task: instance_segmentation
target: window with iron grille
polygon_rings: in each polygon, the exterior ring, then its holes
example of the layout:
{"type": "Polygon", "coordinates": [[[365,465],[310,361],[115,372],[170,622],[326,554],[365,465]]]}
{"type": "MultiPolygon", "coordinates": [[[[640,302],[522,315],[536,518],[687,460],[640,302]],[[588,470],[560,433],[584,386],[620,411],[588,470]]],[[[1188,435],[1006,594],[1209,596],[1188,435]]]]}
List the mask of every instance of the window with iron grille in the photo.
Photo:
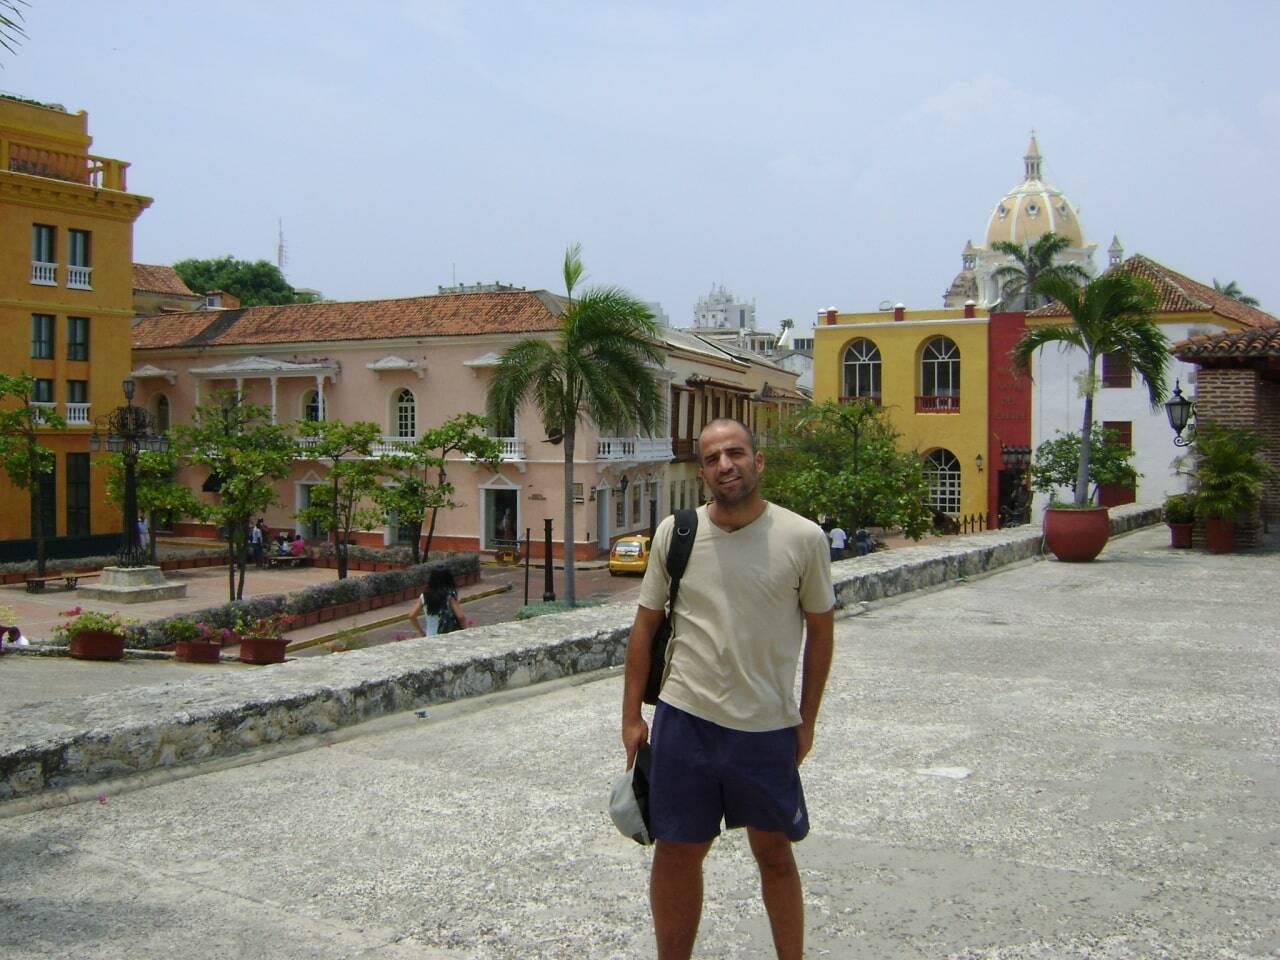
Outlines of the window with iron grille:
{"type": "Polygon", "coordinates": [[[1107,438],[1123,449],[1132,450],[1132,437],[1133,427],[1131,421],[1103,421],[1102,427],[1107,438]]]}
{"type": "Polygon", "coordinates": [[[66,458],[66,536],[87,536],[90,532],[90,470],[89,453],[67,453],[66,458]]]}
{"type": "Polygon", "coordinates": [[[620,487],[614,488],[615,506],[615,526],[620,530],[625,528],[626,522],[626,501],[624,493],[620,487]]]}
{"type": "Polygon", "coordinates": [[[89,359],[89,318],[81,317],[67,317],[67,334],[68,338],[67,351],[67,359],[84,361],[89,359]]]}
{"type": "Polygon", "coordinates": [[[925,459],[923,472],[929,486],[930,494],[930,505],[933,510],[946,514],[954,515],[960,513],[961,491],[961,481],[960,466],[957,458],[947,449],[938,449],[930,453],[925,459]]]}
{"type": "Polygon", "coordinates": [[[1113,353],[1103,353],[1102,358],[1102,387],[1107,388],[1130,388],[1132,384],[1132,369],[1125,359],[1113,353]]]}
{"type": "Polygon", "coordinates": [[[39,314],[32,314],[31,357],[35,359],[52,359],[54,355],[54,341],[55,319],[53,315],[39,314]]]}

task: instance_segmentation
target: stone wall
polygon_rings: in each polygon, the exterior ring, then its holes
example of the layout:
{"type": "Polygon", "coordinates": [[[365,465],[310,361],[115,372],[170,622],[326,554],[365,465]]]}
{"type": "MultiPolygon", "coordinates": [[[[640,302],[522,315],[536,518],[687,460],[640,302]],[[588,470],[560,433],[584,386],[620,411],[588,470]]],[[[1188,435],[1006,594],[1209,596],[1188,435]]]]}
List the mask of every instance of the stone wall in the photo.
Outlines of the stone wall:
{"type": "MultiPolygon", "coordinates": [[[[0,800],[241,753],[263,744],[322,733],[387,714],[616,665],[623,661],[634,606],[617,603],[444,635],[431,644],[395,644],[328,657],[295,661],[254,671],[207,675],[183,684],[141,688],[82,698],[21,706],[0,715],[0,800]]],[[[833,566],[838,610],[847,614],[863,603],[949,583],[1043,555],[1040,530],[1024,527],[957,538],[840,562],[833,566]]],[[[1116,534],[1159,521],[1159,507],[1128,506],[1112,511],[1112,530],[1116,534]]]]}

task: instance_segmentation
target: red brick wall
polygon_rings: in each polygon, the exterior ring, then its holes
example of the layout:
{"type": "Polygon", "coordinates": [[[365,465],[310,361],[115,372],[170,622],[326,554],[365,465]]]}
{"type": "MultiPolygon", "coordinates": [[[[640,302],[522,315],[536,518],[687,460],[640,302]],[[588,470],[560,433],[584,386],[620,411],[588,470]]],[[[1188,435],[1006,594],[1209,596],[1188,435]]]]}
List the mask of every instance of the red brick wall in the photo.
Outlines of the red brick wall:
{"type": "MultiPolygon", "coordinates": [[[[1262,382],[1253,370],[1201,368],[1197,373],[1196,396],[1196,416],[1198,421],[1209,421],[1258,431],[1273,446],[1263,454],[1273,466],[1277,466],[1280,446],[1274,442],[1280,439],[1280,409],[1276,408],[1277,385],[1262,382]],[[1264,406],[1269,407],[1269,415],[1264,410],[1264,406]]],[[[1236,525],[1236,542],[1238,546],[1255,546],[1258,541],[1259,528],[1265,517],[1272,519],[1280,516],[1276,485],[1274,480],[1264,492],[1260,509],[1255,509],[1248,518],[1240,518],[1236,525]]],[[[1201,524],[1197,523],[1196,534],[1199,541],[1201,524]]]]}
{"type": "Polygon", "coordinates": [[[1258,386],[1258,429],[1266,445],[1262,455],[1275,472],[1265,484],[1262,498],[1264,523],[1270,525],[1280,521],[1280,383],[1263,381],[1258,386]]]}

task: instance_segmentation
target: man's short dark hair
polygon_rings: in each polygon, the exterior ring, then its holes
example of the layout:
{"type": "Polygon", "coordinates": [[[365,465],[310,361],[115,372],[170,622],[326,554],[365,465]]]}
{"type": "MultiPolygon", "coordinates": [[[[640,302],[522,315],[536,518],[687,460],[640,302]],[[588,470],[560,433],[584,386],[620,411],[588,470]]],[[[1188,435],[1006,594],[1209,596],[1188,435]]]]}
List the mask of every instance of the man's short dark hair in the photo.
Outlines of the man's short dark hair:
{"type": "Polygon", "coordinates": [[[699,435],[699,439],[706,430],[718,426],[734,426],[740,429],[744,433],[747,438],[751,454],[754,454],[758,450],[755,436],[749,428],[741,421],[735,418],[725,417],[718,417],[708,422],[702,429],[699,435]]]}

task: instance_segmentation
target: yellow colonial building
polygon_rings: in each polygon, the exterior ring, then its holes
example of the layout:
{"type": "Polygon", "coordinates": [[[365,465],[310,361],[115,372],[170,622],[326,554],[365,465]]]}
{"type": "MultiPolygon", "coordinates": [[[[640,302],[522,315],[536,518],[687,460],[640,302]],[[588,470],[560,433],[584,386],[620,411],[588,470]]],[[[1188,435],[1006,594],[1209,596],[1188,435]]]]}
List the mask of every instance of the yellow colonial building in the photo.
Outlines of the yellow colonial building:
{"type": "MultiPolygon", "coordinates": [[[[28,373],[37,379],[33,399],[66,419],[67,430],[42,432],[39,442],[56,453],[55,469],[45,482],[44,533],[59,539],[50,544],[50,555],[113,550],[121,524],[119,511],[105,502],[106,470],[91,467],[89,437],[94,419],[123,403],[121,384],[131,370],[132,266],[133,223],[152,200],[126,191],[126,162],[92,155],[87,113],[0,96],[0,330],[0,369],[9,374],[28,373]]],[[[34,528],[30,495],[0,474],[0,554],[9,560],[27,553],[34,528]]]]}
{"type": "Polygon", "coordinates": [[[841,313],[833,309],[821,314],[815,330],[814,401],[869,400],[885,410],[904,447],[923,458],[931,490],[931,505],[936,512],[954,518],[993,514],[1013,495],[1018,478],[1015,470],[1003,470],[1002,449],[1029,443],[1029,409],[1026,382],[1014,377],[1008,361],[1008,350],[1024,328],[1022,313],[987,314],[970,304],[960,309],[908,311],[901,304],[891,312],[841,313]]]}

